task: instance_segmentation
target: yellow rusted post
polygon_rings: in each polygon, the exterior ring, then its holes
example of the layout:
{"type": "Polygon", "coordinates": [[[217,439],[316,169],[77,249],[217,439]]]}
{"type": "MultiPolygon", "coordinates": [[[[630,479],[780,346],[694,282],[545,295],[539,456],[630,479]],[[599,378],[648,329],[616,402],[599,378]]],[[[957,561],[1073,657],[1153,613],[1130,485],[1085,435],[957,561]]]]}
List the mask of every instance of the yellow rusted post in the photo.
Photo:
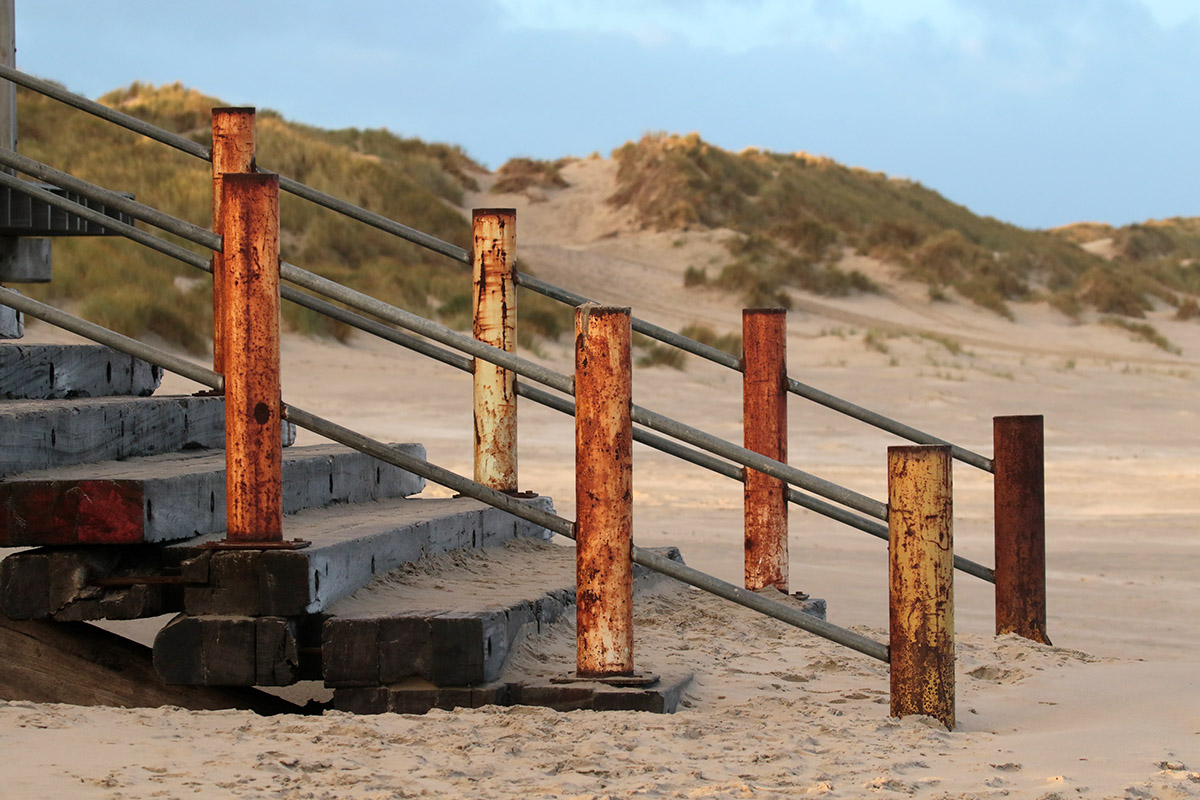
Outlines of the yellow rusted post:
{"type": "Polygon", "coordinates": [[[226,345],[225,383],[226,411],[227,542],[280,542],[282,538],[281,470],[280,311],[279,274],[279,177],[266,174],[227,174],[223,177],[224,259],[227,276],[225,301],[226,345]]]}
{"type": "MultiPolygon", "coordinates": [[[[508,352],[515,352],[517,310],[515,284],[515,209],[475,209],[473,213],[473,334],[475,338],[508,352]]],[[[476,481],[495,490],[517,492],[517,399],[514,373],[477,358],[474,365],[474,475],[476,481]]]]}
{"type": "Polygon", "coordinates": [[[888,452],[888,498],[890,590],[890,642],[891,712],[893,716],[923,714],[936,718],[952,730],[955,725],[953,566],[951,449],[946,445],[889,447],[888,452]]]}
{"type": "Polygon", "coordinates": [[[1051,644],[1047,632],[1044,481],[1044,431],[1042,415],[994,417],[994,488],[995,606],[997,635],[1011,633],[1045,644],[1051,644]]]}
{"type": "MultiPolygon", "coordinates": [[[[255,134],[255,109],[243,107],[212,108],[211,114],[212,134],[212,230],[218,234],[222,234],[222,177],[228,173],[250,173],[254,171],[256,141],[255,134]]],[[[213,370],[224,375],[225,367],[225,345],[226,333],[222,325],[226,321],[225,304],[225,273],[221,252],[215,252],[212,259],[213,275],[213,370]]]]}
{"type": "Polygon", "coordinates": [[[631,309],[586,305],[577,308],[575,321],[577,605],[577,673],[581,678],[633,675],[632,502],[632,409],[631,309]]]}
{"type": "MultiPolygon", "coordinates": [[[[787,462],[787,425],[786,310],[781,308],[743,310],[743,369],[744,447],[780,462],[787,462]]],[[[787,487],[783,481],[746,467],[744,495],[745,588],[754,591],[771,585],[786,593],[789,587],[788,531],[788,510],[787,487]]]]}

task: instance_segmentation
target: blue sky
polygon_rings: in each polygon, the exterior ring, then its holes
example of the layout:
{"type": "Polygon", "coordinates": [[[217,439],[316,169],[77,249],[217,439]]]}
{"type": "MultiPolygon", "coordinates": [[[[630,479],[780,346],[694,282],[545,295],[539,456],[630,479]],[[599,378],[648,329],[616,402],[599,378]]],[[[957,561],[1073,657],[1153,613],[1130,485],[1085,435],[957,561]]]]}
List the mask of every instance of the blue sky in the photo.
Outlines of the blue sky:
{"type": "Polygon", "coordinates": [[[1092,219],[1119,224],[1172,216],[1200,216],[1200,3],[1195,0],[499,0],[340,0],[208,0],[198,3],[157,0],[17,0],[17,66],[92,97],[139,79],[157,84],[179,81],[230,103],[276,109],[290,119],[326,127],[384,127],[404,135],[455,143],[492,168],[517,155],[545,158],[605,152],[648,131],[691,132],[728,149],[756,146],[782,152],[804,151],[919,181],[975,211],[1032,228],[1092,219]]]}

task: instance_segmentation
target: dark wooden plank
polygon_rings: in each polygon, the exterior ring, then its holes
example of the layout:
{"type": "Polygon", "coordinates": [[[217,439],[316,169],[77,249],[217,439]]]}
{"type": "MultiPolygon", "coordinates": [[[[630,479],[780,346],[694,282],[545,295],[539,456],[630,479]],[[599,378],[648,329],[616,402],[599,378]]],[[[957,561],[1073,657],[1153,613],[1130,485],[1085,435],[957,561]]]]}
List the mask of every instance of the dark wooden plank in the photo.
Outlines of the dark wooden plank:
{"type": "MultiPolygon", "coordinates": [[[[157,396],[139,398],[119,397],[82,399],[16,400],[0,403],[0,477],[38,470],[52,469],[77,464],[127,459],[191,449],[219,449],[224,447],[224,399],[220,397],[182,397],[157,396]]],[[[294,441],[296,428],[285,420],[281,429],[281,441],[286,447],[294,441]]]]}
{"type": "Polygon", "coordinates": [[[163,369],[100,345],[57,345],[47,344],[25,345],[0,343],[0,397],[38,399],[70,397],[95,397],[119,395],[145,396],[154,392],[161,380],[163,369]]]}
{"type": "Polygon", "coordinates": [[[103,587],[93,584],[96,579],[130,576],[159,575],[163,573],[161,554],[153,547],[74,547],[70,548],[41,548],[11,553],[0,564],[0,612],[13,619],[54,619],[58,621],[83,621],[99,619],[131,619],[155,616],[182,609],[182,589],[167,585],[142,585],[103,587]]]}
{"type": "MultiPolygon", "coordinates": [[[[225,497],[224,452],[218,451],[162,455],[101,464],[79,465],[17,475],[0,482],[0,547],[78,544],[123,544],[184,539],[225,529],[225,497]]],[[[354,486],[349,477],[356,470],[367,496],[374,498],[384,489],[413,494],[424,488],[421,478],[336,444],[287,449],[283,455],[284,512],[290,514],[304,509],[346,502],[354,486]],[[404,473],[401,478],[376,483],[375,471],[404,473]]],[[[420,445],[396,445],[417,452],[424,452],[420,445]]]]}
{"type": "Polygon", "coordinates": [[[20,312],[8,306],[0,306],[0,339],[21,339],[24,335],[24,315],[20,312]]]}
{"type": "Polygon", "coordinates": [[[133,707],[177,706],[195,710],[238,708],[269,714],[300,712],[299,707],[271,695],[254,690],[183,686],[169,686],[155,673],[149,648],[84,623],[60,623],[29,621],[14,621],[0,616],[0,651],[5,655],[0,661],[0,697],[7,700],[133,707]]]}
{"type": "Polygon", "coordinates": [[[219,616],[195,616],[179,615],[168,623],[155,637],[153,649],[154,666],[162,680],[170,685],[239,686],[280,686],[293,684],[300,679],[301,661],[295,620],[273,617],[219,616]]]}
{"type": "MultiPolygon", "coordinates": [[[[284,538],[300,538],[312,543],[300,550],[254,552],[258,571],[253,581],[261,590],[259,613],[282,616],[318,613],[369,582],[375,576],[431,553],[442,553],[460,546],[471,546],[470,529],[499,529],[511,539],[518,529],[510,515],[468,498],[440,499],[391,499],[362,505],[312,509],[284,518],[284,538]]],[[[217,581],[208,587],[192,587],[185,591],[185,609],[192,614],[249,613],[219,601],[217,581]]],[[[169,558],[181,559],[193,556],[209,537],[168,546],[169,558]]],[[[499,542],[505,537],[498,535],[488,540],[499,542]]]]}

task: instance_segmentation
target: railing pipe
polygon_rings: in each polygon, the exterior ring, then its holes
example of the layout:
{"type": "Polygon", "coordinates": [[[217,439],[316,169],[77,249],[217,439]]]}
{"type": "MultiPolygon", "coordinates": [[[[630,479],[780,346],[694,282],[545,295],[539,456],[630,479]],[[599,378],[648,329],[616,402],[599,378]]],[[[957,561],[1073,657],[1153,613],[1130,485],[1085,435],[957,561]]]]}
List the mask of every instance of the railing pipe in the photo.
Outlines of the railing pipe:
{"type": "Polygon", "coordinates": [[[165,130],[139,119],[73,93],[54,83],[29,75],[14,68],[0,65],[0,78],[6,79],[71,106],[202,159],[208,160],[210,154],[207,148],[187,138],[165,130]]]}
{"type": "MultiPolygon", "coordinates": [[[[212,149],[211,154],[212,206],[212,231],[220,236],[224,229],[222,184],[224,175],[230,173],[250,173],[254,171],[255,151],[255,112],[253,108],[238,107],[234,108],[212,108],[211,115],[212,149]]],[[[227,276],[223,264],[223,253],[217,249],[212,257],[213,291],[212,295],[213,313],[213,362],[215,371],[223,373],[225,361],[226,318],[225,301],[227,276]]]]}
{"type": "Polygon", "coordinates": [[[165,369],[215,390],[223,390],[223,380],[221,376],[206,368],[185,359],[60,310],[10,289],[0,287],[0,303],[21,311],[25,314],[165,369]]]}
{"type": "MultiPolygon", "coordinates": [[[[543,366],[477,341],[470,337],[283,261],[281,265],[282,278],[310,290],[474,356],[505,368],[569,395],[574,393],[572,378],[543,366]]],[[[866,496],[755,453],[650,410],[634,405],[633,418],[635,422],[816,493],[879,519],[886,519],[885,505],[866,496]]],[[[98,220],[133,239],[200,269],[210,271],[209,260],[110,218],[0,173],[0,183],[17,187],[56,206],[78,210],[82,217],[98,220]]],[[[206,236],[202,237],[219,247],[221,237],[200,228],[206,236]]]]}
{"type": "Polygon", "coordinates": [[[1013,633],[1044,644],[1051,644],[1047,633],[1044,476],[1044,421],[1041,415],[994,417],[995,480],[994,491],[994,525],[996,589],[995,594],[996,634],[1013,633]]]}
{"type": "Polygon", "coordinates": [[[630,310],[626,308],[586,305],[575,309],[576,434],[575,441],[577,674],[581,677],[606,677],[634,673],[633,641],[632,516],[632,375],[630,310]]]}
{"type": "Polygon", "coordinates": [[[635,405],[632,414],[634,422],[736,462],[744,466],[778,478],[873,517],[883,520],[887,518],[886,505],[879,501],[806,472],[758,454],[660,414],[635,405]]]}
{"type": "MultiPolygon", "coordinates": [[[[282,190],[465,264],[471,264],[471,254],[464,249],[305,185],[280,174],[280,185],[282,190]]],[[[54,85],[12,69],[0,66],[0,76],[205,160],[212,158],[208,149],[187,139],[69,92],[54,85]]],[[[916,429],[797,381],[789,379],[789,391],[798,395],[913,442],[927,444],[944,444],[951,447],[954,458],[988,472],[993,472],[991,459],[916,429]]],[[[656,325],[634,318],[632,324],[635,331],[732,369],[739,369],[737,359],[729,354],[656,325]]],[[[555,286],[522,273],[518,278],[519,283],[546,296],[574,306],[591,301],[583,296],[555,286]]]]}
{"type": "MultiPolygon", "coordinates": [[[[332,304],[288,286],[283,286],[280,291],[283,298],[356,328],[424,355],[469,374],[473,369],[474,359],[415,336],[394,329],[385,324],[332,304]]],[[[739,482],[743,481],[745,469],[731,462],[636,426],[632,433],[635,441],[739,482]]],[[[789,502],[866,533],[885,542],[889,539],[887,526],[788,486],[787,496],[789,502]]],[[[575,413],[574,400],[519,381],[516,390],[517,394],[541,405],[571,416],[575,413]]],[[[993,569],[956,554],[954,558],[955,568],[987,582],[996,583],[993,569]]]]}
{"type": "Polygon", "coordinates": [[[988,472],[992,472],[993,468],[991,459],[899,422],[823,391],[789,378],[788,383],[788,390],[793,393],[831,409],[918,444],[947,446],[951,448],[952,457],[962,462],[988,472]]]}
{"type": "Polygon", "coordinates": [[[915,714],[931,715],[952,730],[955,725],[955,706],[952,501],[951,472],[952,458],[948,447],[940,446],[888,447],[889,525],[889,600],[891,713],[898,717],[915,714]]]}
{"type": "MultiPolygon", "coordinates": [[[[218,251],[221,247],[221,237],[213,231],[178,218],[113,191],[96,185],[9,150],[0,148],[0,163],[69,191],[99,202],[208,249],[218,251]]],[[[104,227],[121,232],[130,238],[136,238],[127,231],[136,229],[128,225],[122,227],[119,221],[100,212],[49,192],[26,181],[8,185],[93,221],[99,220],[104,227]],[[97,217],[89,217],[81,208],[92,211],[97,217]],[[59,202],[52,203],[51,196],[59,202]]]]}
{"type": "MultiPolygon", "coordinates": [[[[991,460],[983,456],[853,403],[790,378],[787,383],[787,391],[900,437],[919,444],[940,444],[950,446],[955,458],[985,471],[992,472],[991,460]]],[[[632,323],[633,330],[717,364],[741,372],[742,366],[738,358],[722,350],[637,318],[633,316],[632,323]]],[[[517,273],[518,284],[565,304],[577,306],[594,301],[584,296],[556,286],[526,273],[517,273]]]]}
{"type": "MultiPolygon", "coordinates": [[[[631,323],[633,331],[640,333],[731,369],[741,371],[740,362],[737,357],[717,348],[697,341],[665,328],[632,316],[631,323]]],[[[537,278],[527,273],[518,272],[516,278],[518,284],[549,298],[575,307],[595,301],[537,278]]]]}
{"type": "MultiPolygon", "coordinates": [[[[481,501],[568,538],[574,538],[574,526],[570,521],[525,503],[516,498],[488,487],[294,406],[284,404],[283,417],[309,431],[411,472],[461,494],[481,501]]],[[[758,595],[657,554],[634,546],[631,553],[634,562],[698,588],[883,661],[889,660],[887,647],[864,636],[811,616],[795,608],[758,595]]],[[[216,390],[223,389],[223,377],[214,371],[61,311],[0,286],[0,301],[29,315],[169,370],[216,390]]]]}
{"type": "MultiPolygon", "coordinates": [[[[471,264],[471,255],[467,250],[371,211],[364,209],[328,194],[312,188],[291,178],[279,174],[281,189],[289,193],[403,239],[467,265],[471,264]]],[[[268,172],[268,170],[260,166],[260,171],[268,172]]]]}
{"type": "MultiPolygon", "coordinates": [[[[743,423],[745,448],[787,464],[786,323],[786,308],[743,310],[743,423]]],[[[744,480],[744,586],[751,591],[773,586],[786,594],[789,589],[788,520],[787,484],[781,480],[752,469],[746,469],[744,480]]]]}
{"type": "MultiPolygon", "coordinates": [[[[187,138],[73,93],[51,82],[43,80],[0,64],[0,76],[73,107],[204,160],[211,160],[210,149],[187,138]]],[[[414,243],[465,264],[470,264],[470,254],[464,249],[370,211],[364,209],[307,186],[287,176],[279,175],[282,190],[414,243]]]]}
{"type": "Polygon", "coordinates": [[[225,395],[227,542],[282,542],[282,451],[279,433],[281,402],[280,379],[279,204],[278,180],[272,175],[230,173],[222,177],[222,205],[224,212],[224,263],[227,274],[224,319],[227,338],[225,395]]]}
{"type": "MultiPolygon", "coordinates": [[[[517,300],[513,277],[515,263],[516,213],[514,209],[475,209],[473,215],[472,285],[473,335],[475,339],[511,354],[516,350],[517,300]]],[[[503,491],[518,491],[517,454],[517,407],[514,372],[476,358],[473,370],[474,474],[476,481],[503,491]]]]}

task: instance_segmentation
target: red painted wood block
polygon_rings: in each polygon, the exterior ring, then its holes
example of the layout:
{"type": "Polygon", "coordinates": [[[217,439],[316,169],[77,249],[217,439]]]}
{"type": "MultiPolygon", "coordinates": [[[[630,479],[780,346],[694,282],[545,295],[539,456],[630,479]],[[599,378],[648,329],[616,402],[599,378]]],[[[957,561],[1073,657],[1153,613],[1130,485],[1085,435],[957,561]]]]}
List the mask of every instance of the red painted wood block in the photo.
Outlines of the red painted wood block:
{"type": "Polygon", "coordinates": [[[143,541],[144,502],[141,482],[96,480],[0,484],[0,546],[137,543],[143,541]]]}

